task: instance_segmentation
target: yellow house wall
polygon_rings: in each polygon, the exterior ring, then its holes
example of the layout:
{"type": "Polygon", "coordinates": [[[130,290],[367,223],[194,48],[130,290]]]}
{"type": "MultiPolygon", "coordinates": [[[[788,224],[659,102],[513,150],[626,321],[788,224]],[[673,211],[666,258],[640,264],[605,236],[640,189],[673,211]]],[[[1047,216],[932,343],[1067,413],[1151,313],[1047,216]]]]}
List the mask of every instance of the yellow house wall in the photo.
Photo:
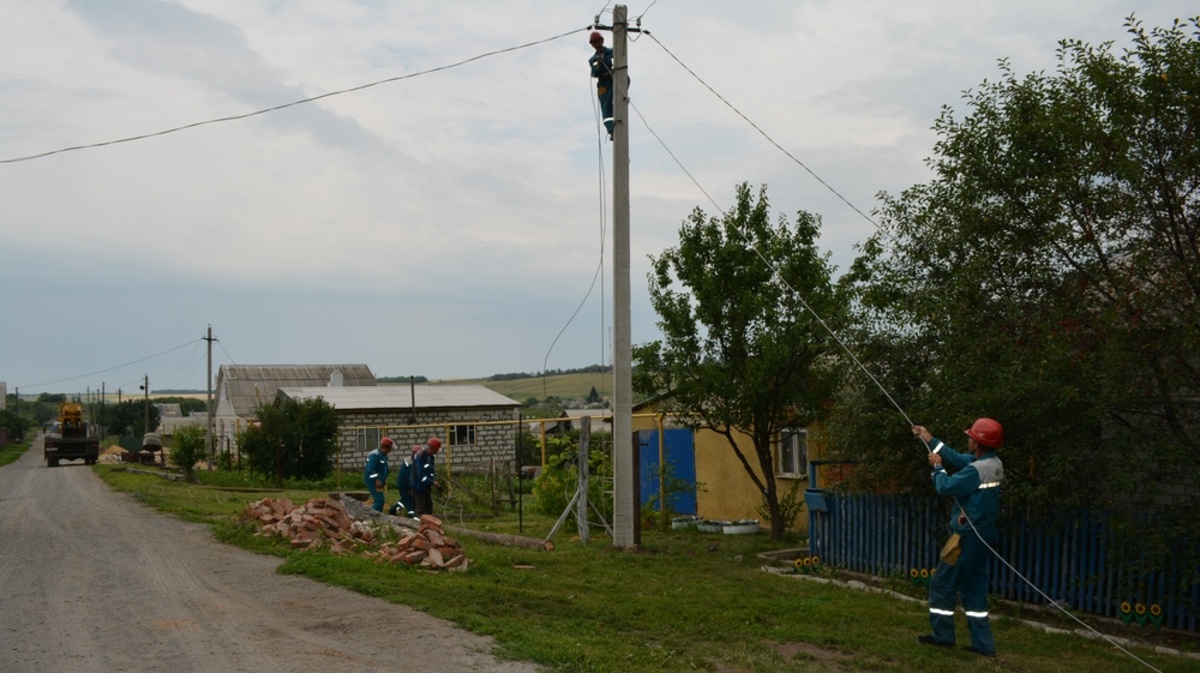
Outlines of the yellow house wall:
{"type": "MultiPolygon", "coordinates": [[[[697,494],[697,515],[710,519],[733,520],[761,518],[757,510],[763,504],[763,498],[724,436],[703,427],[694,433],[696,476],[699,486],[697,494]]],[[[734,436],[755,473],[761,479],[761,473],[750,437],[739,433],[734,436]]],[[[820,458],[823,447],[822,434],[819,428],[813,427],[808,432],[808,459],[820,458]]],[[[635,415],[633,422],[634,430],[658,430],[658,417],[651,414],[635,415]]],[[[775,477],[776,487],[781,498],[797,480],[791,477],[775,477]]],[[[808,516],[807,509],[803,507],[791,530],[807,533],[808,516]]],[[[799,486],[801,491],[809,485],[804,477],[799,486]]],[[[663,422],[668,427],[677,427],[668,419],[663,422]]],[[[777,460],[777,446],[773,451],[773,460],[777,460]]],[[[763,521],[759,524],[766,527],[769,522],[763,521]]],[[[797,496],[802,500],[802,492],[797,496]]]]}

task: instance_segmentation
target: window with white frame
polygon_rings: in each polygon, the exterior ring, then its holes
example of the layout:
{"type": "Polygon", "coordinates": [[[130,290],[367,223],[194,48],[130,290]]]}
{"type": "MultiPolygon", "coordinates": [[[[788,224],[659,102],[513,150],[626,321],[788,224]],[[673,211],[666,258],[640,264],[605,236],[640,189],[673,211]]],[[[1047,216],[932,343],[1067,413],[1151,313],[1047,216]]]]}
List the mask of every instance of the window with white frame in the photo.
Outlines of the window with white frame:
{"type": "Polygon", "coordinates": [[[474,446],[476,442],[476,425],[459,425],[451,426],[450,431],[450,442],[451,446],[474,446]]]}
{"type": "Polygon", "coordinates": [[[781,431],[778,455],[778,472],[779,476],[802,477],[807,476],[807,430],[790,428],[781,431]]]}
{"type": "Polygon", "coordinates": [[[376,428],[359,428],[358,433],[358,450],[361,452],[369,452],[378,447],[381,439],[380,429],[376,428]]]}

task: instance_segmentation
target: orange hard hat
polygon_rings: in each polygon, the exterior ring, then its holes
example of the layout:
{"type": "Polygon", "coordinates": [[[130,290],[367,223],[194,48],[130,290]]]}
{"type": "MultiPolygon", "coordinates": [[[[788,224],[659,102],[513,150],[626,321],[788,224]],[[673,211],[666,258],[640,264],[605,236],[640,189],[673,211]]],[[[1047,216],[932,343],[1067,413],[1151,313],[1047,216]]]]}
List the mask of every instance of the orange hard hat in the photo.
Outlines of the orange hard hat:
{"type": "Polygon", "coordinates": [[[597,31],[593,31],[589,37],[589,43],[594,45],[598,42],[603,43],[604,39],[603,35],[597,31]]]}
{"type": "Polygon", "coordinates": [[[976,420],[969,429],[965,430],[965,434],[983,446],[990,448],[1000,448],[1003,444],[1003,438],[1004,430],[1000,423],[992,419],[980,417],[976,420]]]}
{"type": "Polygon", "coordinates": [[[442,444],[441,440],[436,437],[431,437],[427,443],[430,448],[432,452],[436,452],[441,449],[442,444]]]}

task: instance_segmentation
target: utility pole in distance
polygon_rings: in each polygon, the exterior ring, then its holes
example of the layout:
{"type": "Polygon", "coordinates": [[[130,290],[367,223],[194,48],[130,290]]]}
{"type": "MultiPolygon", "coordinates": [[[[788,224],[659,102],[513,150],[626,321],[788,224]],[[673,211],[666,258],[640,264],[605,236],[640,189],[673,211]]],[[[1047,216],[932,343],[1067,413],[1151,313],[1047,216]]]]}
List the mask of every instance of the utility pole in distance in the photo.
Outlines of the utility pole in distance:
{"type": "Polygon", "coordinates": [[[613,408],[614,515],[613,526],[614,546],[621,548],[640,544],[637,531],[632,434],[631,345],[630,220],[628,118],[628,98],[627,9],[626,5],[615,5],[613,13],[613,164],[613,205],[614,231],[613,275],[614,385],[613,408]]]}
{"type": "Polygon", "coordinates": [[[214,444],[215,440],[214,425],[214,419],[215,411],[213,405],[212,374],[212,343],[217,340],[212,335],[211,323],[208,327],[207,336],[203,338],[207,343],[207,429],[206,434],[207,438],[209,459],[208,464],[209,471],[213,469],[214,457],[214,444]]]}

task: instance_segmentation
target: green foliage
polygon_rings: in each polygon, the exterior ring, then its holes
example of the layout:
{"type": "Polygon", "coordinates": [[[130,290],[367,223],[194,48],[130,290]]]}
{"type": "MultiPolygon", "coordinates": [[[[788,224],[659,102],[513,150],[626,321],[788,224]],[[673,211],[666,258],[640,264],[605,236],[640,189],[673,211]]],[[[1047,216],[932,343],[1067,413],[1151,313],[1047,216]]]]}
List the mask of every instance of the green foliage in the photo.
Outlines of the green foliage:
{"type": "Polygon", "coordinates": [[[324,399],[318,397],[305,400],[284,399],[261,405],[256,413],[259,424],[247,427],[237,438],[251,470],[260,474],[276,475],[278,479],[321,479],[332,473],[336,451],[337,413],[324,399]]]}
{"type": "Polygon", "coordinates": [[[175,431],[171,439],[169,454],[170,461],[182,469],[187,480],[194,483],[196,481],[195,464],[207,457],[206,434],[204,428],[196,426],[184,426],[175,431]]]}
{"type": "Polygon", "coordinates": [[[20,416],[13,409],[4,409],[0,411],[0,428],[5,429],[9,441],[18,442],[24,438],[25,432],[29,425],[29,420],[20,416]]]}
{"type": "Polygon", "coordinates": [[[723,434],[757,488],[767,497],[773,539],[784,531],[775,484],[772,443],[783,428],[806,427],[824,415],[833,379],[830,357],[835,347],[828,333],[811,312],[832,320],[838,312],[827,255],[820,254],[815,243],[820,227],[819,217],[800,210],[793,224],[782,216],[772,225],[765,186],[755,199],[746,183],[737,187],[736,206],[721,218],[710,218],[698,208],[680,227],[680,244],[654,259],[648,288],[664,339],[635,347],[634,389],[645,395],[669,391],[663,408],[723,434]],[[752,438],[754,454],[746,457],[735,438],[738,431],[752,438]]]}
{"type": "MultiPolygon", "coordinates": [[[[855,298],[854,350],[914,421],[962,448],[962,430],[977,416],[991,416],[1006,425],[1006,503],[1020,511],[1053,513],[1084,505],[1163,514],[1155,526],[1141,529],[1147,548],[1166,548],[1162,541],[1184,534],[1200,539],[1200,405],[1200,323],[1195,318],[1200,301],[1200,143],[1200,38],[1183,24],[1147,31],[1132,17],[1126,25],[1133,44],[1123,53],[1070,40],[1060,43],[1058,71],[1018,76],[1003,62],[1000,77],[965,94],[968,111],[962,118],[946,107],[935,124],[934,180],[885,198],[880,231],[863,245],[861,254],[843,280],[855,298]]],[[[866,487],[927,487],[925,456],[889,403],[858,371],[849,371],[840,396],[833,438],[844,451],[868,461],[855,475],[866,487]]]]}
{"type": "Polygon", "coordinates": [[[147,416],[149,420],[150,433],[159,427],[161,420],[161,414],[153,402],[147,405],[145,399],[125,399],[117,404],[108,404],[102,405],[102,410],[97,410],[100,416],[97,420],[112,434],[127,434],[139,437],[147,432],[144,428],[147,416]]]}
{"type": "MultiPolygon", "coordinates": [[[[794,529],[796,520],[800,515],[804,508],[803,485],[807,482],[797,479],[793,479],[789,488],[779,497],[779,515],[785,531],[790,531],[794,529]]],[[[757,508],[756,512],[762,520],[769,520],[770,516],[769,506],[764,497],[763,503],[757,508]]]]}
{"type": "Polygon", "coordinates": [[[180,410],[184,415],[203,414],[207,412],[207,400],[193,397],[175,396],[158,396],[151,399],[151,404],[176,404],[180,405],[180,410]]]}
{"type": "MultiPolygon", "coordinates": [[[[578,488],[578,472],[579,434],[577,430],[564,435],[547,438],[547,463],[535,482],[532,491],[536,499],[535,511],[546,516],[558,517],[566,509],[571,498],[578,488]]],[[[611,474],[611,466],[605,446],[608,433],[593,433],[589,445],[589,499],[604,515],[607,520],[611,521],[612,500],[604,493],[604,482],[600,475],[611,474]]],[[[569,517],[568,525],[574,527],[575,517],[569,517]]]]}

